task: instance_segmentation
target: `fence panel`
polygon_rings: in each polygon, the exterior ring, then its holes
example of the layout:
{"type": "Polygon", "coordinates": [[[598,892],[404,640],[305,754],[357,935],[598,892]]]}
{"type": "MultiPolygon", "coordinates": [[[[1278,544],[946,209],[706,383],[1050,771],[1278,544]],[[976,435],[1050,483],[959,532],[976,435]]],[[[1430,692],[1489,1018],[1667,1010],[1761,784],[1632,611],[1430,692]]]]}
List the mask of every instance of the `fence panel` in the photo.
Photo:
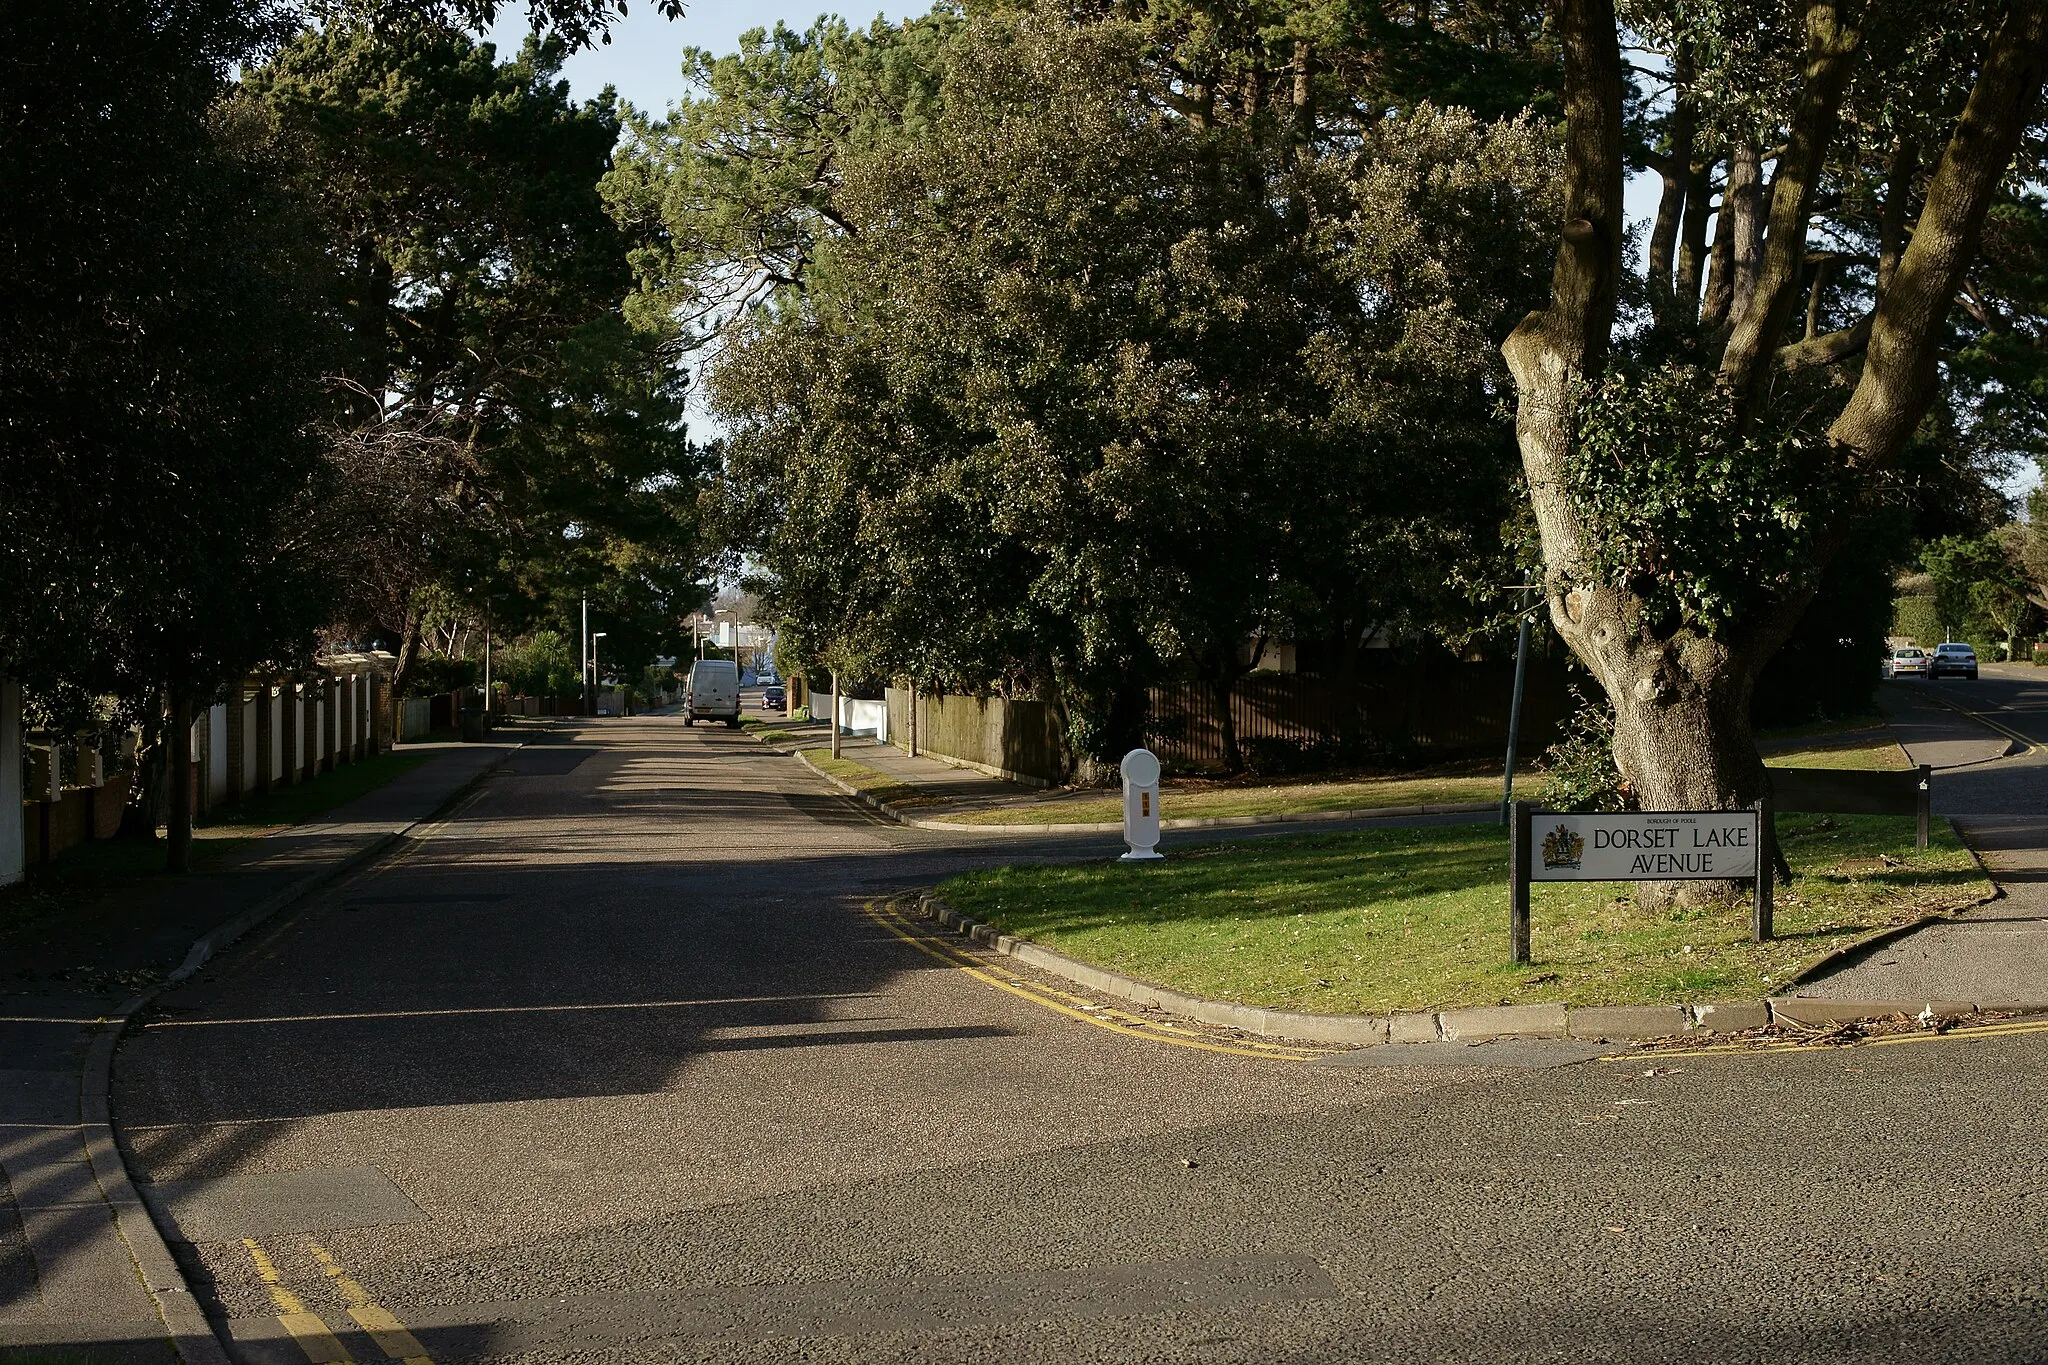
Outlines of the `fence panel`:
{"type": "MultiPolygon", "coordinates": [[[[919,693],[917,697],[917,735],[920,752],[954,759],[994,774],[1040,786],[1061,781],[1060,742],[1052,707],[1040,701],[919,693]]],[[[887,705],[891,712],[891,729],[896,742],[908,746],[907,694],[899,689],[887,689],[887,705]]]]}
{"type": "MultiPolygon", "coordinates": [[[[1512,662],[1392,665],[1347,687],[1335,680],[1300,674],[1251,674],[1234,687],[1229,704],[1240,750],[1255,762],[1306,767],[1345,761],[1496,756],[1505,749],[1513,685],[1512,662]]],[[[1151,689],[1148,743],[1165,761],[1182,768],[1215,770],[1224,766],[1223,713],[1214,689],[1205,683],[1167,685],[1151,689]]],[[[1571,706],[1562,664],[1532,663],[1526,680],[1519,762],[1529,759],[1555,741],[1571,706]]]]}

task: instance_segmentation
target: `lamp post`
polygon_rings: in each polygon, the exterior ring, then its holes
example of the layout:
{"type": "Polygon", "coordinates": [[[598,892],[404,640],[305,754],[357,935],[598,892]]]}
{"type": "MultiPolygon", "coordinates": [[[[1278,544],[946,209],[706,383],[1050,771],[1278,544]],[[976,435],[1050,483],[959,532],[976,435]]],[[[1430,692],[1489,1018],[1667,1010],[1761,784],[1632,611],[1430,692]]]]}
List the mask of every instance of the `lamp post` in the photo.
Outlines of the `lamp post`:
{"type": "Polygon", "coordinates": [[[582,686],[583,715],[589,716],[592,711],[590,681],[590,648],[587,595],[582,600],[582,644],[579,659],[579,676],[582,686]]]}

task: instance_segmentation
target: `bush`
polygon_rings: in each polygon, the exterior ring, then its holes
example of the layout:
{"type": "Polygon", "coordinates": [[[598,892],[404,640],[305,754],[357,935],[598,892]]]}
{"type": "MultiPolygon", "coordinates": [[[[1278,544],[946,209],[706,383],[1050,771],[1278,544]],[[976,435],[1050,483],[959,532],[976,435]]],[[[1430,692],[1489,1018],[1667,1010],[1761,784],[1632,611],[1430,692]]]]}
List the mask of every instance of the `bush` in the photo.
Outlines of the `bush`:
{"type": "Polygon", "coordinates": [[[1894,599],[1892,631],[1894,635],[1906,638],[1922,648],[1930,648],[1944,641],[1936,601],[1932,596],[1907,596],[1894,599]]]}
{"type": "Polygon", "coordinates": [[[415,658],[403,694],[408,697],[428,697],[475,685],[480,679],[480,665],[475,661],[434,656],[415,658]]]}
{"type": "Polygon", "coordinates": [[[1574,812],[1612,812],[1626,810],[1630,803],[1613,756],[1615,718],[1611,704],[1604,699],[1591,703],[1576,686],[1570,689],[1576,706],[1561,740],[1546,750],[1541,766],[1545,779],[1536,799],[1546,809],[1574,812]]]}

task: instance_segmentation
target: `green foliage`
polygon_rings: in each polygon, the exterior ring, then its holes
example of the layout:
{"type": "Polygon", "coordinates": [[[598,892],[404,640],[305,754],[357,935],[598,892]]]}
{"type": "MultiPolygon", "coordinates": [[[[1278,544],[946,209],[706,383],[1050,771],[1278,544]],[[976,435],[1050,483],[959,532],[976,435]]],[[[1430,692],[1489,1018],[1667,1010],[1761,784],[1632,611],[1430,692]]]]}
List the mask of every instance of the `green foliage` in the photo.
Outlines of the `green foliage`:
{"type": "Polygon", "coordinates": [[[610,96],[577,104],[558,77],[564,45],[531,41],[509,61],[459,31],[427,21],[337,22],[301,34],[246,78],[249,91],[301,154],[298,185],[332,245],[328,265],[347,343],[339,388],[348,400],[349,458],[339,461],[357,516],[377,531],[354,561],[373,566],[345,606],[350,633],[403,647],[419,636],[422,603],[438,600],[507,631],[568,624],[586,595],[602,613],[609,649],[639,665],[674,646],[675,622],[702,597],[695,503],[702,466],[682,427],[682,382],[653,337],[628,325],[618,305],[631,283],[628,236],[612,221],[598,190],[620,127],[610,96]]]}
{"type": "Polygon", "coordinates": [[[1568,491],[1589,532],[1590,568],[1604,581],[1629,588],[1643,600],[1654,628],[1672,630],[1684,622],[1712,635],[1753,606],[1809,585],[1820,519],[1842,490],[1818,452],[1819,438],[1793,424],[1747,419],[1710,372],[1685,363],[1666,363],[1635,371],[1617,370],[1581,392],[1575,416],[1575,444],[1567,466],[1568,491]]]}
{"type": "Polygon", "coordinates": [[[301,532],[326,490],[311,433],[330,344],[310,233],[278,173],[285,158],[269,127],[227,94],[222,73],[272,37],[263,9],[222,0],[177,5],[86,0],[71,5],[13,5],[0,12],[0,238],[8,242],[8,282],[0,300],[0,669],[41,690],[115,694],[153,733],[166,698],[205,701],[229,677],[261,665],[303,661],[329,604],[301,532]]]}
{"type": "Polygon", "coordinates": [[[429,697],[477,685],[481,682],[481,664],[474,660],[428,655],[416,659],[402,693],[408,697],[429,697]]]}
{"type": "Polygon", "coordinates": [[[1540,767],[1545,778],[1535,800],[1545,809],[1580,812],[1612,812],[1630,808],[1624,781],[1614,759],[1614,710],[1606,700],[1590,701],[1575,687],[1570,690],[1575,706],[1562,738],[1546,751],[1540,767]]]}
{"type": "Polygon", "coordinates": [[[1822,573],[1813,597],[1786,641],[1763,667],[1752,694],[1751,716],[1754,727],[1784,727],[1824,719],[1870,714],[1894,627],[1893,577],[1897,567],[1909,557],[1905,510],[1892,505],[1871,510],[1857,518],[1846,541],[1822,573]]]}
{"type": "Polygon", "coordinates": [[[1892,634],[1903,637],[1923,648],[1931,649],[1946,638],[1935,599],[1930,595],[1907,595],[1894,598],[1892,634]]]}
{"type": "Polygon", "coordinates": [[[2038,620],[2039,613],[2027,596],[2030,585],[2011,536],[1988,535],[1979,537],[1948,536],[1923,546],[1920,560],[1934,587],[1933,602],[1940,626],[1950,633],[1942,638],[1973,642],[1984,659],[2000,658],[2006,647],[2038,620]]]}
{"type": "Polygon", "coordinates": [[[497,649],[493,661],[494,681],[503,681],[514,694],[533,696],[564,696],[581,693],[574,640],[559,632],[541,629],[528,637],[497,649]]]}
{"type": "Polygon", "coordinates": [[[718,520],[734,551],[756,567],[785,661],[870,679],[905,674],[964,687],[1025,689],[1058,705],[1077,754],[1111,759],[1138,739],[1147,683],[1171,674],[1229,678],[1254,630],[1358,641],[1374,628],[1453,633],[1469,628],[1468,582],[1496,580],[1514,451],[1492,397],[1505,380],[1497,344],[1541,294],[1549,261],[1521,223],[1555,214],[1555,141],[1541,125],[1425,107],[1305,153],[1254,110],[1209,122],[1185,116],[1174,68],[1279,41],[1233,28],[1175,30],[1160,13],[1080,22],[1050,8],[996,7],[892,29],[754,33],[731,58],[690,57],[706,92],[662,124],[639,127],[607,185],[616,212],[648,241],[634,315],[667,322],[681,347],[710,351],[709,391],[730,432],[718,520]]]}

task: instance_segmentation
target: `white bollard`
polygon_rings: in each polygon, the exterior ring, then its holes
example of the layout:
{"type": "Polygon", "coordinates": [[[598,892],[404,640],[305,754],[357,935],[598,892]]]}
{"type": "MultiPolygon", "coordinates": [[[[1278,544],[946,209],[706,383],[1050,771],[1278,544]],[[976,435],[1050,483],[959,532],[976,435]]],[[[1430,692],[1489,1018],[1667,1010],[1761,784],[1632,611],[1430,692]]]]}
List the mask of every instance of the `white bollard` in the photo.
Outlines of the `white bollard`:
{"type": "Polygon", "coordinates": [[[1129,752],[1119,765],[1123,781],[1124,835],[1129,850],[1119,858],[1123,861],[1159,860],[1164,856],[1155,850],[1160,837],[1159,791],[1160,767],[1158,758],[1147,750],[1141,748],[1129,752]]]}

